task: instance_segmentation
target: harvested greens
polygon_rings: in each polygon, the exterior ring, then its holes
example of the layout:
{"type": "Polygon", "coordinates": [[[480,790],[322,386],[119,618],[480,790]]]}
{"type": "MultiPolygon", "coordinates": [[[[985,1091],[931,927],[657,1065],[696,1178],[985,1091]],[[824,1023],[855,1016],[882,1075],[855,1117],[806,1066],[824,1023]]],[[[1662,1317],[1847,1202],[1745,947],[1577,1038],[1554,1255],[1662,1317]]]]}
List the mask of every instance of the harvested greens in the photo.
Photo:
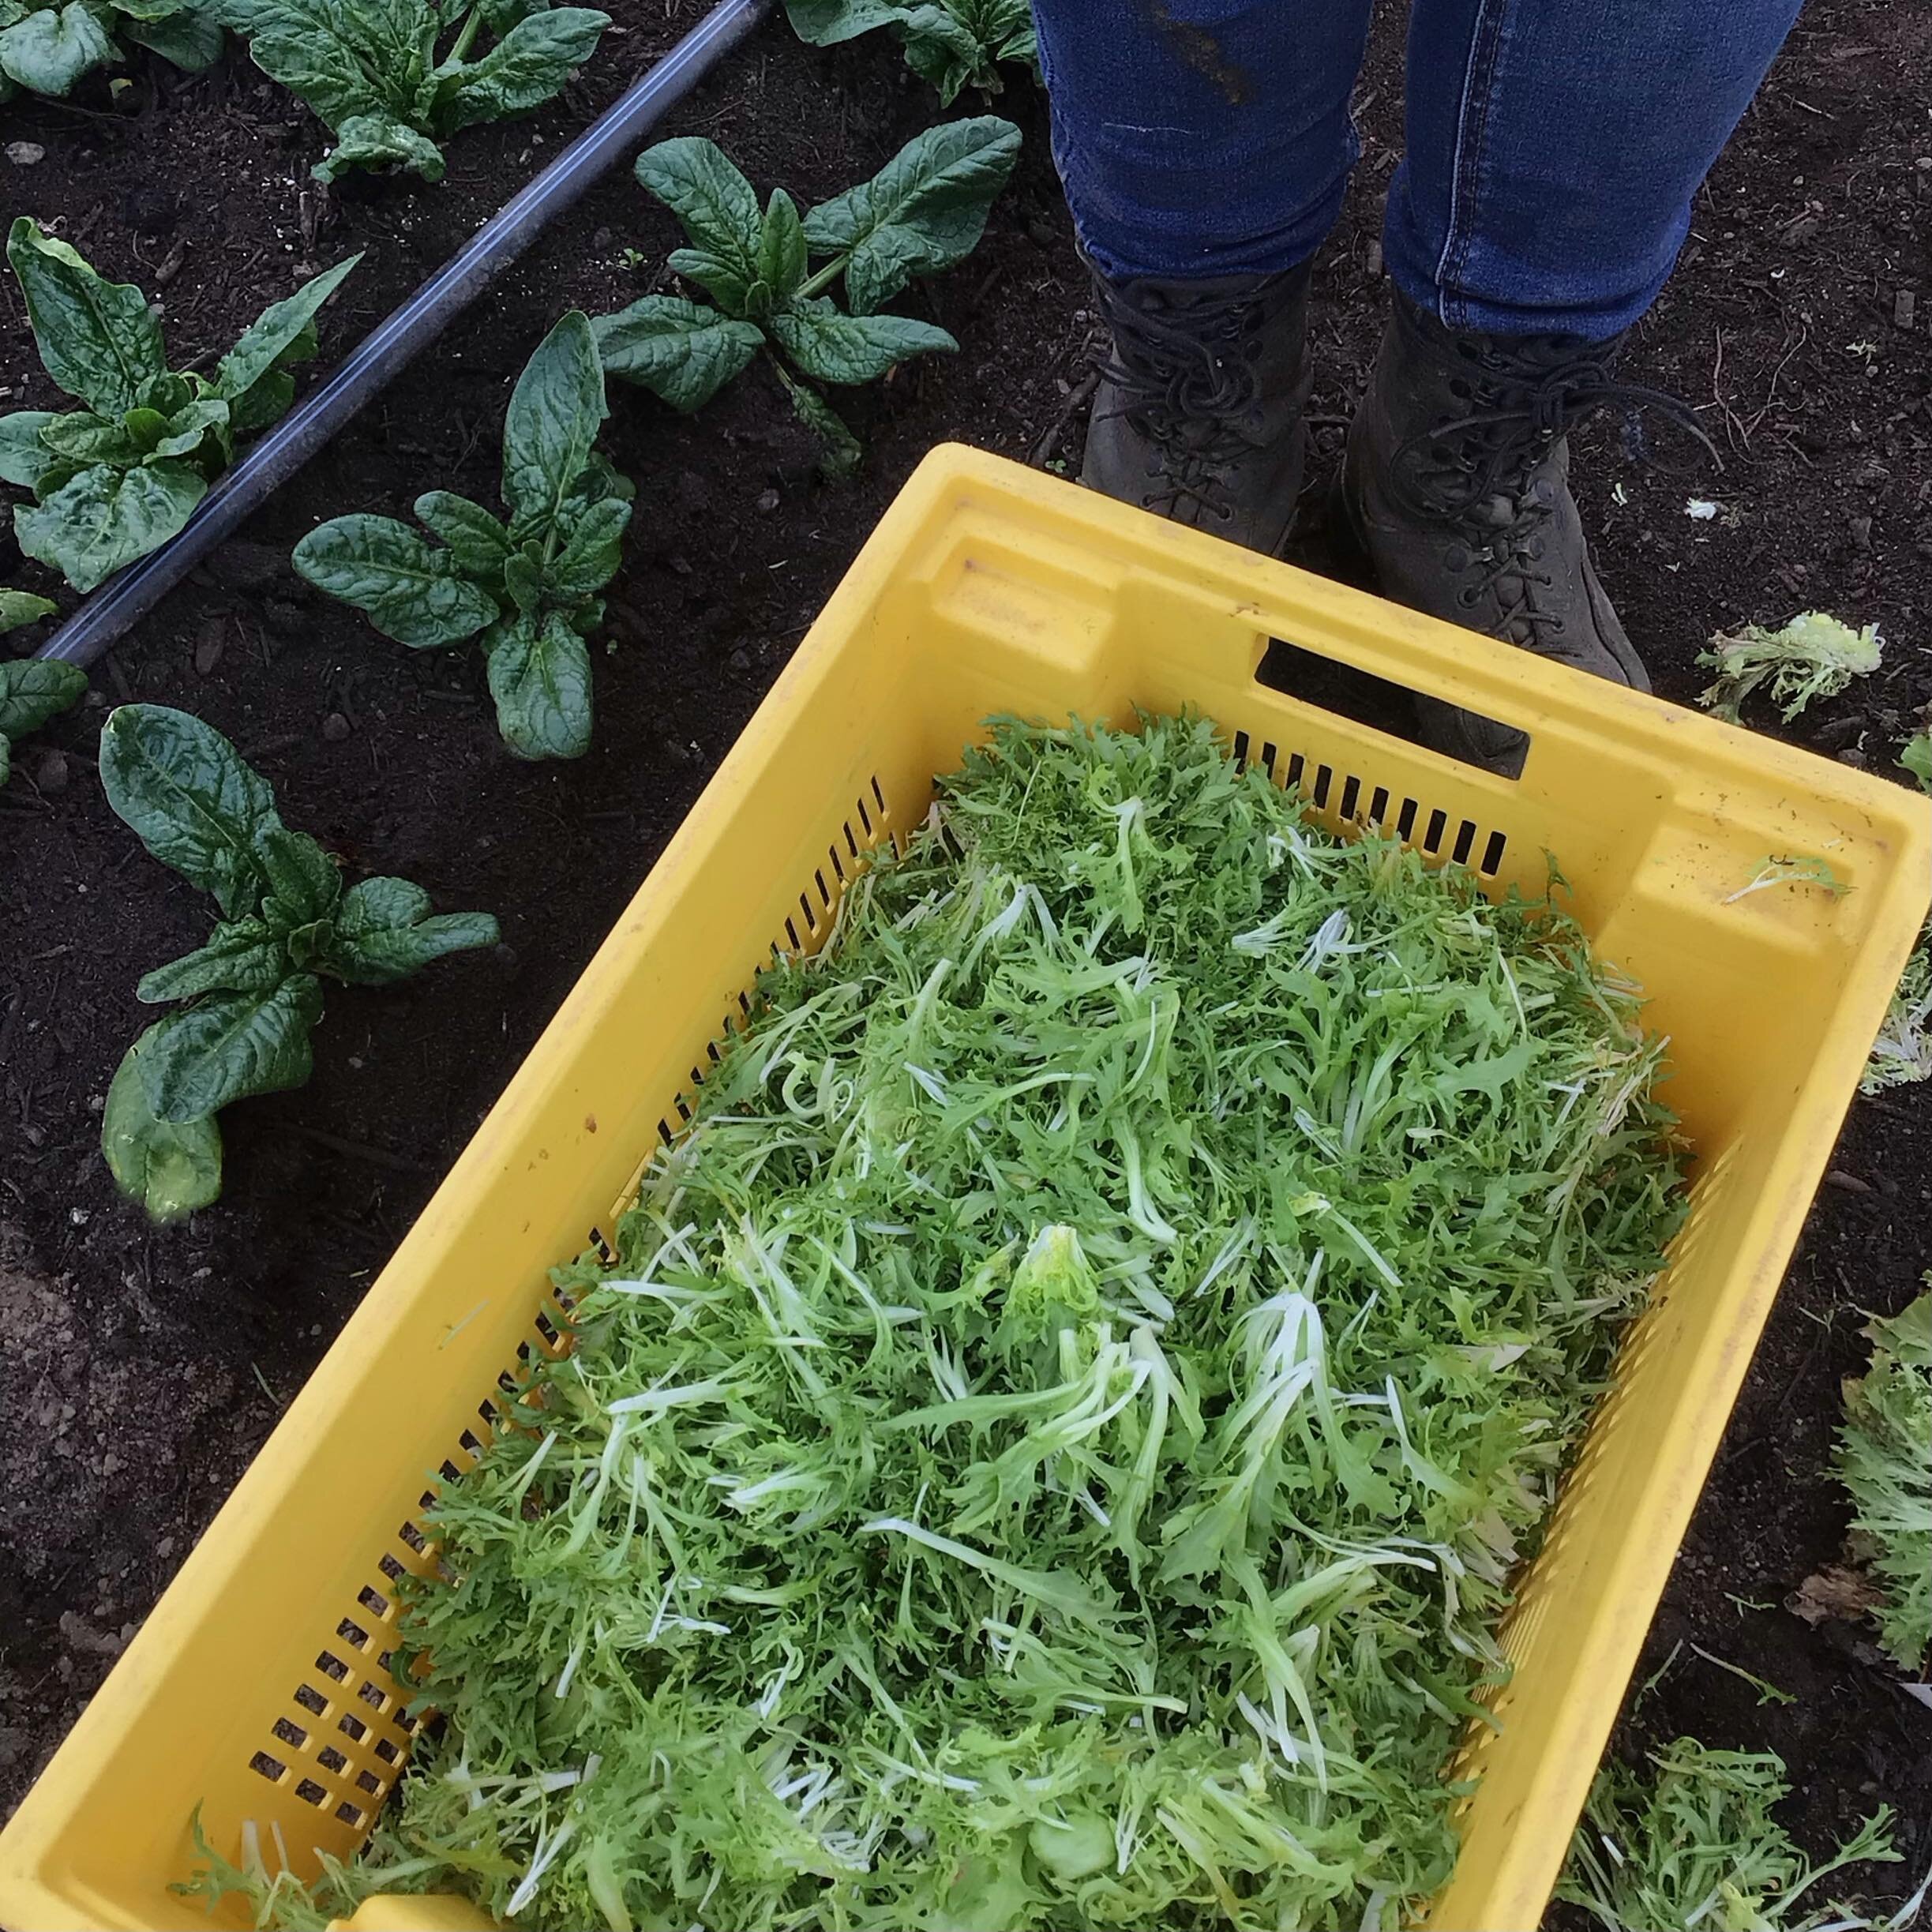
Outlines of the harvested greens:
{"type": "Polygon", "coordinates": [[[1677,1149],[1636,998],[1550,906],[1485,902],[1473,879],[1375,837],[1338,843],[1259,771],[1238,770],[1200,722],[1147,719],[1142,735],[1005,725],[947,782],[928,825],[849,890],[825,955],[777,970],[619,1230],[620,1260],[565,1268],[576,1348],[539,1370],[478,1469],[444,1488],[432,1517],[442,1571],[413,1589],[403,1628],[426,1709],[444,1714],[359,1863],[266,1907],[345,1911],[370,1891],[459,1889],[527,1927],[893,1928],[1386,1926],[1445,1881],[1454,1858],[1445,1766],[1480,1686],[1501,1674],[1491,1631],[1630,1314],[1680,1217],[1677,1149]]]}
{"type": "Polygon", "coordinates": [[[1823,1899],[1801,1903],[1814,1887],[1848,1864],[1899,1860],[1890,1834],[1891,1809],[1882,1804],[1830,1858],[1816,1865],[1806,1858],[1772,1812],[1790,1794],[1784,1763],[1775,1753],[1714,1750],[1683,1736],[1653,1754],[1648,1775],[1609,1759],[1596,1776],[1557,1896],[1617,1932],[1901,1932],[1915,1920],[1919,1897],[1882,1923],[1823,1899]]]}

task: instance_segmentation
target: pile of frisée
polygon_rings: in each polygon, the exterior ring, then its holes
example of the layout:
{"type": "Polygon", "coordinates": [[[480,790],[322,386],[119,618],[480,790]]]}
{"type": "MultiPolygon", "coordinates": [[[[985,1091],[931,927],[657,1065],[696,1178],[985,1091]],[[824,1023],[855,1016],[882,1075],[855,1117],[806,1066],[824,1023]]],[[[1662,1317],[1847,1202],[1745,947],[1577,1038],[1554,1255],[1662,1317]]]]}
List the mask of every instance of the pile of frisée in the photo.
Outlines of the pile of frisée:
{"type": "Polygon", "coordinates": [[[567,1269],[575,1347],[539,1371],[478,1469],[445,1487],[433,1517],[441,1573],[414,1589],[403,1623],[427,1707],[442,1717],[360,1862],[308,1892],[212,1864],[201,1886],[249,1885],[271,1921],[314,1923],[375,1890],[460,1890],[527,1927],[947,1928],[1389,1926],[1444,1881],[1454,1858],[1445,1762],[1497,1660],[1491,1632],[1630,1314],[1681,1215],[1678,1154],[1634,996],[1550,906],[1486,902],[1472,880],[1375,836],[1338,843],[1262,774],[1232,765],[1202,723],[1149,719],[1140,734],[1006,726],[950,780],[910,850],[850,887],[826,953],[777,972],[619,1231],[620,1260],[567,1269]]]}

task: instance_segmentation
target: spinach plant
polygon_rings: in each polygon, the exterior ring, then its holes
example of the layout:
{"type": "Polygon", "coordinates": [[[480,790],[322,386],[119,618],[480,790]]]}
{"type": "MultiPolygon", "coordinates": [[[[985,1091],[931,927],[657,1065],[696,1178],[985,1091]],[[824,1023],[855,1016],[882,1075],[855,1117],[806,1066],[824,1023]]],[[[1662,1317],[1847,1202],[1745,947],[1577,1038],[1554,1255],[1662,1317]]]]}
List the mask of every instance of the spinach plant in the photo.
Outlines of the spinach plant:
{"type": "Polygon", "coordinates": [[[1001,91],[1000,63],[1023,62],[1038,77],[1037,45],[1029,0],[786,0],[789,22],[801,39],[813,45],[836,44],[880,28],[889,28],[900,41],[909,66],[937,88],[942,103],[949,106],[967,84],[988,93],[1001,91]]]}
{"type": "Polygon", "coordinates": [[[294,550],[294,567],[312,584],[364,611],[382,633],[412,648],[438,648],[479,639],[502,736],[514,754],[528,759],[579,757],[587,749],[593,722],[587,638],[603,619],[604,603],[595,595],[617,571],[633,489],[593,447],[606,410],[602,372],[590,321],[574,310],[553,327],[523,370],[510,399],[503,434],[502,495],[512,513],[507,526],[482,506],[448,490],[431,490],[415,499],[414,512],[444,548],[393,518],[362,514],[339,517],[309,533],[294,550]]]}
{"type": "Polygon", "coordinates": [[[137,703],[113,711],[101,734],[99,771],[107,801],[153,855],[213,895],[222,917],[207,945],[144,976],[136,991],[144,1003],[187,1002],[143,1032],[123,1058],[107,1095],[101,1143],[116,1183],[158,1221],[173,1220],[215,1199],[221,1185],[221,1140],[215,1115],[234,1100],[303,1085],[311,1073],[310,1030],[323,1015],[322,977],[357,985],[388,985],[449,953],[496,943],[497,921],[478,912],[430,916],[429,896],[419,886],[395,876],[365,879],[345,891],[336,865],[315,839],[283,825],[269,786],[213,727],[175,709],[137,703]]]}
{"type": "Polygon", "coordinates": [[[62,572],[75,590],[88,592],[118,568],[159,547],[183,527],[214,478],[232,460],[238,443],[277,420],[294,398],[293,366],[317,353],[316,313],[362,257],[351,257],[270,306],[239,336],[210,378],[169,369],[158,321],[137,287],[106,281],[71,247],[21,216],[9,230],[7,257],[24,292],[40,358],[53,383],[84,406],[63,412],[23,411],[0,418],[0,480],[33,490],[37,502],[16,512],[14,525],[23,553],[62,572]]]}
{"type": "Polygon", "coordinates": [[[336,144],[312,172],[327,182],[349,167],[396,163],[433,182],[445,173],[441,143],[467,126],[526,114],[550,99],[595,51],[610,16],[575,6],[553,8],[542,0],[215,0],[227,24],[246,38],[255,64],[302,99],[332,130],[336,144]],[[497,36],[486,51],[471,56],[483,29],[497,36]]]}
{"type": "Polygon", "coordinates": [[[207,7],[186,0],[0,0],[0,103],[21,90],[50,96],[64,96],[86,73],[126,58],[116,35],[152,50],[187,72],[201,72],[218,58],[223,49],[223,28],[207,7]]]}
{"type": "Polygon", "coordinates": [[[647,388],[680,411],[696,410],[765,349],[799,417],[823,441],[828,472],[849,474],[861,453],[857,438],[813,385],[864,384],[916,354],[957,351],[955,338],[931,324],[876,311],[912,279],[955,266],[978,244],[991,206],[1016,161],[1021,136],[1011,123],[989,116],[932,127],[908,144],[876,177],[801,216],[790,195],[777,189],[762,213],[752,186],[713,142],[685,137],[656,144],[638,158],[637,178],[677,217],[692,246],[673,252],[667,266],[710,295],[714,308],[672,295],[651,294],[594,324],[606,371],[647,388]],[[849,313],[824,293],[843,276],[849,313]]]}
{"type": "MultiPolygon", "coordinates": [[[[77,703],[86,686],[86,674],[76,666],[60,662],[31,658],[0,662],[0,786],[10,777],[12,744],[77,703]]],[[[16,602],[45,603],[18,591],[0,591],[0,632],[23,620],[8,615],[16,602]]]]}

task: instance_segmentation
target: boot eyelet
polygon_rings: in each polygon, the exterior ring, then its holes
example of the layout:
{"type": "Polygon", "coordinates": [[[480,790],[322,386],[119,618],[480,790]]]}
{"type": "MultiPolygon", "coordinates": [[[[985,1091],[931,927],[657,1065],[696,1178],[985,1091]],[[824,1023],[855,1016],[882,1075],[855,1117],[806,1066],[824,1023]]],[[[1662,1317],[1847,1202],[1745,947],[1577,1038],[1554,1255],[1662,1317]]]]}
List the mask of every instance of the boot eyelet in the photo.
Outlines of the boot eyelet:
{"type": "Polygon", "coordinates": [[[1478,599],[1477,595],[1470,589],[1466,587],[1457,591],[1456,600],[1458,607],[1465,610],[1473,609],[1478,599]]]}

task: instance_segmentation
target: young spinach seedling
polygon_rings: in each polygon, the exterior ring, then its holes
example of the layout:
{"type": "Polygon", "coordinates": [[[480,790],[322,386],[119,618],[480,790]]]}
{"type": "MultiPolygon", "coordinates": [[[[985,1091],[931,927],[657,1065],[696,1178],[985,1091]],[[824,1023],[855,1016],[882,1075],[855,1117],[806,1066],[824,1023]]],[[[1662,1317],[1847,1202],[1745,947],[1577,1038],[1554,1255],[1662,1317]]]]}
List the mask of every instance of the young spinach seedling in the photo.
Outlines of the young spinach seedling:
{"type": "Polygon", "coordinates": [[[762,214],[752,184],[711,141],[688,136],[658,144],[638,158],[637,178],[677,216],[692,245],[669,256],[669,268],[707,293],[715,309],[675,296],[650,295],[594,323],[606,371],[648,388],[681,411],[699,408],[764,348],[801,420],[821,439],[828,474],[849,475],[862,454],[858,441],[814,385],[862,385],[917,354],[958,350],[954,337],[932,324],[876,311],[912,279],[953,267],[971,253],[1016,159],[1021,137],[1011,123],[990,116],[940,125],[915,137],[872,178],[801,216],[790,195],[777,189],[762,214]],[[842,311],[826,293],[842,276],[850,312],[842,311]],[[812,271],[811,257],[830,257],[812,271]]]}
{"type": "Polygon", "coordinates": [[[311,172],[326,182],[350,167],[396,163],[433,182],[446,171],[440,144],[467,126],[521,116],[551,99],[594,52],[610,17],[602,12],[576,6],[550,8],[547,0],[476,0],[467,8],[450,0],[215,0],[226,24],[247,38],[255,64],[302,99],[331,129],[336,144],[311,172]],[[478,58],[469,58],[484,28],[500,37],[478,58]],[[446,33],[453,36],[440,57],[436,47],[446,33]]]}
{"type": "Polygon", "coordinates": [[[304,1085],[312,1069],[309,1033],[323,1013],[322,977],[373,986],[395,982],[444,955],[496,943],[497,921],[480,912],[430,916],[427,892],[395,876],[366,878],[345,891],[336,865],[314,839],[283,825],[269,786],[213,727],[175,709],[136,703],[112,711],[100,736],[99,772],[108,801],[154,856],[214,896],[223,917],[206,946],[144,976],[136,991],[143,1002],[188,1001],[143,1033],[126,1054],[108,1090],[103,1123],[102,1149],[118,1184],[162,1222],[210,1203],[220,1191],[222,1145],[215,1115],[232,1101],[304,1085]]]}
{"type": "Polygon", "coordinates": [[[21,89],[51,97],[65,96],[88,72],[126,59],[116,35],[151,49],[187,73],[200,73],[219,57],[224,44],[221,24],[208,8],[186,0],[0,0],[0,103],[21,89]]]}
{"type": "Polygon", "coordinates": [[[949,107],[962,88],[969,84],[986,94],[1001,91],[1000,63],[1022,63],[1038,76],[1037,44],[1029,0],[786,0],[787,15],[793,31],[810,45],[837,44],[881,27],[891,30],[901,43],[908,66],[937,88],[942,104],[949,107]]]}
{"type": "Polygon", "coordinates": [[[597,592],[617,571],[633,489],[593,447],[606,411],[602,371],[589,320],[573,310],[553,328],[519,377],[505,415],[501,493],[512,513],[507,527],[481,505],[451,492],[434,490],[416,498],[414,513],[447,547],[438,549],[399,520],[370,514],[339,517],[312,531],[294,548],[294,568],[316,587],[362,610],[383,634],[415,649],[448,647],[479,636],[502,737],[513,753],[527,759],[579,757],[588,748],[592,723],[588,638],[605,614],[597,592]]]}
{"type": "Polygon", "coordinates": [[[292,367],[317,354],[316,313],[362,257],[353,256],[266,309],[218,363],[213,379],[168,368],[159,322],[137,287],[107,282],[71,247],[23,216],[9,230],[7,257],[23,291],[41,361],[53,383],[85,407],[62,412],[24,411],[0,417],[0,480],[33,490],[36,504],[16,511],[13,524],[22,552],[62,572],[75,590],[86,593],[118,568],[157,548],[183,527],[213,478],[232,461],[238,444],[279,418],[294,398],[292,367]]]}

